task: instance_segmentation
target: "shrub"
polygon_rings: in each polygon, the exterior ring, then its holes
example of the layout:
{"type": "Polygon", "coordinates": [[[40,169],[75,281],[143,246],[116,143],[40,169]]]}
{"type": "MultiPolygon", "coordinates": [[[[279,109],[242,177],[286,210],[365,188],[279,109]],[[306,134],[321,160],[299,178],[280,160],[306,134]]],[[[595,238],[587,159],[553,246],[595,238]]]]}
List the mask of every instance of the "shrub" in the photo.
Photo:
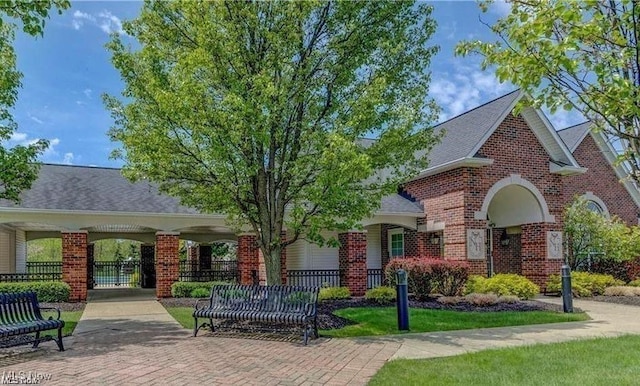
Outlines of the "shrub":
{"type": "Polygon", "coordinates": [[[210,290],[209,290],[205,288],[196,288],[191,291],[190,296],[192,298],[206,298],[210,296],[210,290]]]}
{"type": "MultiPolygon", "coordinates": [[[[602,295],[607,287],[624,285],[624,283],[610,275],[598,274],[586,272],[573,272],[571,275],[572,292],[575,296],[584,297],[589,297],[597,295],[602,295]]],[[[551,275],[547,284],[547,290],[551,292],[557,291],[561,291],[561,279],[560,275],[551,275]]]]}
{"type": "Polygon", "coordinates": [[[403,268],[408,274],[408,289],[417,299],[423,299],[434,293],[438,293],[447,296],[453,296],[461,293],[469,274],[469,267],[466,262],[456,261],[451,261],[429,258],[395,258],[390,261],[385,268],[385,275],[388,283],[392,286],[396,286],[396,271],[403,268]]]}
{"type": "Polygon", "coordinates": [[[507,295],[503,296],[500,296],[498,299],[498,303],[504,303],[511,304],[519,302],[520,300],[517,296],[507,295]]]}
{"type": "Polygon", "coordinates": [[[486,278],[482,276],[476,275],[471,275],[465,284],[464,293],[466,295],[472,293],[479,293],[483,287],[484,283],[485,280],[486,282],[486,278]]]}
{"type": "Polygon", "coordinates": [[[627,286],[640,287],[640,279],[635,279],[637,280],[634,280],[628,283],[627,286]]]}
{"type": "Polygon", "coordinates": [[[393,287],[382,286],[368,290],[365,294],[365,299],[372,300],[378,303],[382,304],[391,302],[396,299],[396,291],[393,287]]]}
{"type": "Polygon", "coordinates": [[[171,289],[172,296],[178,298],[187,298],[192,297],[192,291],[199,288],[205,289],[208,293],[204,297],[208,297],[210,293],[211,289],[213,285],[222,284],[230,284],[226,282],[176,282],[172,284],[171,289]]]}
{"type": "Polygon", "coordinates": [[[471,304],[478,306],[486,306],[493,305],[498,303],[498,296],[493,293],[472,293],[465,296],[464,300],[471,304]]]}
{"type": "Polygon", "coordinates": [[[62,282],[20,282],[18,283],[0,283],[0,293],[5,292],[14,292],[33,291],[37,294],[38,302],[68,302],[71,290],[69,284],[62,282]]]}
{"type": "Polygon", "coordinates": [[[351,297],[350,289],[346,287],[325,287],[320,289],[318,300],[322,301],[323,300],[328,300],[347,299],[351,297]]]}
{"type": "Polygon", "coordinates": [[[631,286],[614,286],[605,288],[604,295],[609,296],[640,296],[640,288],[631,286]]]}
{"type": "Polygon", "coordinates": [[[540,288],[528,279],[522,276],[515,274],[498,274],[490,278],[485,279],[485,278],[480,279],[475,277],[471,280],[470,279],[471,285],[467,285],[466,293],[493,293],[500,296],[516,296],[521,299],[531,299],[540,292],[540,288]]]}
{"type": "Polygon", "coordinates": [[[140,274],[139,272],[135,272],[130,276],[129,285],[133,287],[137,287],[140,283],[140,274]]]}
{"type": "Polygon", "coordinates": [[[454,305],[459,303],[463,301],[464,299],[463,297],[457,296],[443,296],[438,298],[437,297],[437,302],[442,303],[440,304],[454,305]]]}

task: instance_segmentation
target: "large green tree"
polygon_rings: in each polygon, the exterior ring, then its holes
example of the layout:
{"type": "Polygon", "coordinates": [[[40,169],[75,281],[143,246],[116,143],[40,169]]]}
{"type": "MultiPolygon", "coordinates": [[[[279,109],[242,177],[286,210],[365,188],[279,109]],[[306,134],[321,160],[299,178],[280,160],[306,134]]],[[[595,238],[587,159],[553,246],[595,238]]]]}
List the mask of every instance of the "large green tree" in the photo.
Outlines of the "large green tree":
{"type": "Polygon", "coordinates": [[[234,228],[255,231],[266,262],[268,283],[280,283],[280,250],[301,237],[321,243],[320,230],[346,230],[356,228],[360,220],[374,213],[383,195],[396,191],[398,185],[426,165],[426,154],[435,140],[428,127],[438,110],[428,94],[430,57],[438,50],[427,43],[435,28],[430,6],[411,2],[289,1],[146,1],[137,20],[123,24],[126,32],[140,43],[135,49],[126,47],[120,37],[115,36],[109,47],[126,86],[122,99],[106,96],[106,103],[116,119],[111,138],[122,143],[121,155],[127,161],[123,172],[132,179],[147,179],[157,182],[162,190],[181,198],[183,203],[207,212],[227,213],[234,228]],[[361,139],[368,136],[378,137],[376,141],[361,139]],[[280,237],[286,228],[287,240],[280,237]]]}
{"type": "MultiPolygon", "coordinates": [[[[497,76],[502,81],[509,81],[527,91],[536,106],[546,105],[553,111],[559,108],[576,109],[593,122],[596,129],[602,130],[611,138],[619,142],[622,151],[618,160],[630,167],[634,181],[640,182],[640,53],[638,44],[640,39],[640,2],[635,0],[563,1],[533,0],[512,0],[510,13],[496,22],[491,28],[500,39],[493,42],[471,41],[459,43],[456,52],[463,55],[477,53],[484,57],[483,68],[495,66],[497,76]]],[[[486,10],[491,1],[484,1],[480,3],[486,10]]]]}
{"type": "Polygon", "coordinates": [[[29,188],[37,176],[38,166],[35,162],[37,158],[48,146],[48,141],[41,140],[25,145],[19,145],[9,148],[3,146],[3,142],[7,141],[15,131],[17,126],[11,115],[11,111],[17,99],[22,77],[16,66],[16,55],[13,45],[18,22],[24,32],[32,36],[41,36],[44,30],[45,22],[52,8],[56,8],[59,13],[70,6],[70,2],[66,0],[43,0],[33,1],[11,0],[0,0],[0,198],[18,201],[20,192],[29,188]]]}

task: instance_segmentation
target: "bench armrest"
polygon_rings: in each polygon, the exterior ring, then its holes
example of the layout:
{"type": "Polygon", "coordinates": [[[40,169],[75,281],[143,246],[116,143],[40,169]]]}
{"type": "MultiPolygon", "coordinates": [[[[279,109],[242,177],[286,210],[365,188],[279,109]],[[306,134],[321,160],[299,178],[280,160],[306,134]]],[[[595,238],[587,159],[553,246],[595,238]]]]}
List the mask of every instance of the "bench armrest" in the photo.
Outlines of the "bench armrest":
{"type": "Polygon", "coordinates": [[[204,308],[204,306],[200,307],[198,306],[200,302],[205,301],[210,301],[210,298],[200,298],[196,300],[194,306],[195,310],[197,310],[201,308],[204,308]]]}
{"type": "MultiPolygon", "coordinates": [[[[56,320],[60,320],[61,314],[60,309],[56,307],[39,307],[40,311],[55,311],[57,312],[57,316],[56,320]]],[[[54,319],[50,315],[49,320],[54,319]]]]}

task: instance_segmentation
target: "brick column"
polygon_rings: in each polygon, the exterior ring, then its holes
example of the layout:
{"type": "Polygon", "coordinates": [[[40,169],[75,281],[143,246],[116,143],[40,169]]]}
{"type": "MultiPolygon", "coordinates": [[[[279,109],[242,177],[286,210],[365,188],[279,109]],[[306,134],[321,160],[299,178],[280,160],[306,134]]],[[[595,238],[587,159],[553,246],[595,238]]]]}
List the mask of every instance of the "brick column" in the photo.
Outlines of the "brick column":
{"type": "Polygon", "coordinates": [[[187,259],[193,267],[199,267],[199,246],[197,245],[192,245],[187,248],[187,259]]]}
{"type": "Polygon", "coordinates": [[[238,268],[240,276],[240,284],[253,284],[254,274],[251,272],[255,271],[258,275],[259,266],[257,238],[254,234],[243,234],[238,235],[237,256],[238,268]]]}
{"type": "Polygon", "coordinates": [[[559,274],[563,260],[561,259],[553,260],[547,259],[546,231],[559,230],[559,224],[539,223],[522,225],[522,234],[521,239],[522,245],[521,249],[522,261],[522,275],[539,285],[542,291],[546,288],[546,283],[550,274],[559,274]]]}
{"type": "Polygon", "coordinates": [[[363,296],[367,288],[367,274],[366,255],[367,249],[366,232],[350,232],[339,234],[339,240],[340,244],[339,253],[339,261],[341,280],[341,286],[345,286],[349,288],[353,296],[363,296]]]}
{"type": "Polygon", "coordinates": [[[62,232],[62,280],[71,286],[70,301],[86,301],[87,297],[87,246],[88,232],[84,231],[77,231],[73,232],[62,232]]]}
{"type": "Polygon", "coordinates": [[[94,246],[96,246],[92,243],[87,245],[87,288],[89,289],[93,289],[94,287],[93,267],[94,261],[94,246]]]}
{"type": "MultiPolygon", "coordinates": [[[[287,284],[287,269],[286,264],[287,254],[286,247],[281,250],[280,256],[281,272],[281,276],[282,284],[285,285],[287,284]]],[[[286,231],[284,231],[281,235],[281,240],[282,242],[286,241],[286,237],[287,237],[286,231]]]]}
{"type": "Polygon", "coordinates": [[[171,285],[179,279],[179,233],[173,232],[156,232],[155,254],[156,274],[156,297],[163,298],[172,297],[171,292],[171,285]]]}

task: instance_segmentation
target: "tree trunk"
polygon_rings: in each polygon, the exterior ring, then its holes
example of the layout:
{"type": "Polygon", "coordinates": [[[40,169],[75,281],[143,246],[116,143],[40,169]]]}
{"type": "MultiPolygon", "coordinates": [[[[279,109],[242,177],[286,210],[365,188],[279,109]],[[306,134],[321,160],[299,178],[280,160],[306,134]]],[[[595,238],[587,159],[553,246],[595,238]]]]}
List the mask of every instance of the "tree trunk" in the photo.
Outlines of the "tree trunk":
{"type": "Polygon", "coordinates": [[[262,252],[264,257],[265,262],[267,285],[280,285],[285,283],[282,283],[281,268],[281,255],[282,247],[278,246],[276,247],[272,247],[270,250],[266,248],[262,248],[262,252]]]}

